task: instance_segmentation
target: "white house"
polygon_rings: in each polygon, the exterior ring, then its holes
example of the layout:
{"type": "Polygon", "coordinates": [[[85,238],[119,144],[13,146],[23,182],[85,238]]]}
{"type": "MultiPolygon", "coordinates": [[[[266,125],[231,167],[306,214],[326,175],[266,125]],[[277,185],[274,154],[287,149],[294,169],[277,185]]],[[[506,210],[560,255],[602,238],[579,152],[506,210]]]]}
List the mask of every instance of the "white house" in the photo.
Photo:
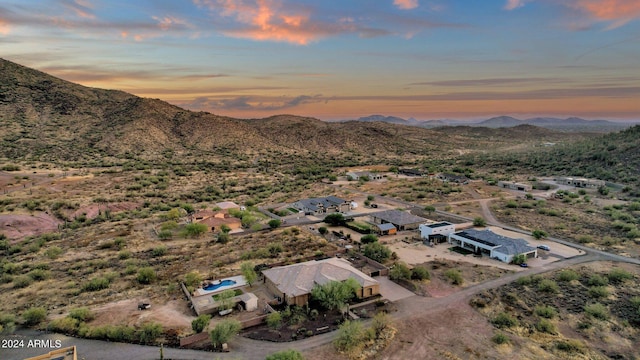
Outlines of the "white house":
{"type": "Polygon", "coordinates": [[[455,225],[451,223],[442,221],[444,222],[433,223],[429,224],[420,224],[419,227],[420,233],[422,238],[429,242],[433,241],[435,243],[445,242],[448,236],[449,235],[455,233],[455,225]]]}
{"type": "Polygon", "coordinates": [[[375,173],[367,171],[363,171],[359,172],[347,172],[346,175],[354,180],[361,180],[359,179],[365,177],[369,180],[379,180],[383,178],[383,175],[379,173],[375,173]]]}
{"type": "Polygon", "coordinates": [[[496,234],[489,230],[481,230],[469,229],[461,232],[455,233],[449,235],[449,242],[456,245],[479,254],[484,254],[497,259],[506,263],[510,263],[515,255],[522,254],[530,258],[537,258],[537,249],[531,246],[523,239],[515,239],[496,234]]]}

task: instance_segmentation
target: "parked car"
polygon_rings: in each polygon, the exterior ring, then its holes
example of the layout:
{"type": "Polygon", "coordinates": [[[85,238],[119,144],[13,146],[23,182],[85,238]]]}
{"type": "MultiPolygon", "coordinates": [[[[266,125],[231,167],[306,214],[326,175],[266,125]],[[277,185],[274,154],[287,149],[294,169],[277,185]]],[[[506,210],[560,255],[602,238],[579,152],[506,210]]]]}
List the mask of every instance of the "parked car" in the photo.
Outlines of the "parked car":
{"type": "Polygon", "coordinates": [[[372,208],[378,208],[378,205],[374,203],[371,203],[370,206],[372,208]]]}
{"type": "Polygon", "coordinates": [[[546,245],[540,245],[536,247],[539,249],[541,249],[546,251],[550,251],[550,247],[546,245]]]}
{"type": "Polygon", "coordinates": [[[520,267],[527,268],[528,266],[528,264],[526,263],[522,263],[521,262],[520,267]]]}

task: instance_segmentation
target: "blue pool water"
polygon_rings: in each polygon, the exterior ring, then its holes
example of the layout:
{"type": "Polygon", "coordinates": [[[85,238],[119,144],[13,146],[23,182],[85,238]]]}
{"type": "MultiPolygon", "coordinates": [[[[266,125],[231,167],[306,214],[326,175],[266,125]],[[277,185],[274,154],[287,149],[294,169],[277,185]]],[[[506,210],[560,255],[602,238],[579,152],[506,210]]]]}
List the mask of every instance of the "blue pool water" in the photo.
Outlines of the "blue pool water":
{"type": "Polygon", "coordinates": [[[235,285],[237,282],[233,280],[226,279],[214,284],[210,284],[204,287],[203,290],[210,291],[216,290],[222,287],[227,286],[235,285]]]}

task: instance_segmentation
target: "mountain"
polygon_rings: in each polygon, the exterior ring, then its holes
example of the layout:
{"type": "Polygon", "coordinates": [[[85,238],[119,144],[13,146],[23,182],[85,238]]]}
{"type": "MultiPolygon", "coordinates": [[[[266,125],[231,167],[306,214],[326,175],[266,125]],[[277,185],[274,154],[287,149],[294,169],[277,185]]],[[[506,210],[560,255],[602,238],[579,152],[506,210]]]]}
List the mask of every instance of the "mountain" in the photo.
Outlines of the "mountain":
{"type": "Polygon", "coordinates": [[[408,121],[402,118],[392,116],[376,115],[372,115],[365,117],[361,117],[355,121],[366,122],[382,122],[398,124],[407,125],[414,125],[419,122],[411,117],[408,121]]]}
{"type": "Polygon", "coordinates": [[[201,160],[216,161],[244,158],[248,155],[273,153],[294,155],[361,154],[371,157],[401,156],[406,153],[427,155],[434,148],[440,134],[430,130],[377,122],[327,123],[316,119],[287,115],[282,115],[263,119],[243,120],[202,112],[192,112],[157,99],[141,98],[121,91],[90,88],[69,82],[0,58],[0,157],[19,159],[76,161],[81,160],[103,161],[107,158],[125,158],[138,157],[152,159],[161,159],[170,154],[201,160]]]}
{"type": "Polygon", "coordinates": [[[473,125],[474,126],[479,126],[492,128],[501,127],[513,127],[526,123],[521,120],[508,116],[500,116],[485,120],[473,125]]]}

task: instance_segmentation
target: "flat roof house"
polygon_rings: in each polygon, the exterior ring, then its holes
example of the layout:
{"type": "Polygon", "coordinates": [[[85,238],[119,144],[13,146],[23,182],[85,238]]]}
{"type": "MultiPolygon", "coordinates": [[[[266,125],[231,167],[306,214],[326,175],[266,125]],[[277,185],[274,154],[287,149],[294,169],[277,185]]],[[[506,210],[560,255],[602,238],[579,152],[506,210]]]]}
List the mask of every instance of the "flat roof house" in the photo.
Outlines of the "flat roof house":
{"type": "Polygon", "coordinates": [[[421,234],[421,238],[425,239],[425,243],[439,243],[446,242],[449,235],[455,233],[455,225],[451,223],[442,221],[444,222],[440,222],[428,224],[420,224],[419,229],[421,234]]]}
{"type": "Polygon", "coordinates": [[[221,226],[224,225],[228,226],[232,230],[239,229],[242,227],[242,223],[240,219],[231,216],[225,212],[220,211],[211,216],[207,217],[201,220],[197,220],[196,222],[206,225],[208,232],[214,232],[219,231],[221,226]]]}
{"type": "Polygon", "coordinates": [[[522,191],[530,191],[533,189],[532,185],[519,183],[515,182],[505,181],[499,181],[498,184],[499,187],[513,190],[522,191]]]}
{"type": "Polygon", "coordinates": [[[392,235],[397,233],[397,229],[396,228],[393,224],[389,223],[383,223],[381,224],[372,224],[375,228],[377,233],[380,235],[392,235]]]}
{"type": "Polygon", "coordinates": [[[369,180],[379,180],[383,178],[383,175],[379,173],[375,173],[367,171],[362,171],[358,172],[347,172],[346,175],[354,180],[360,180],[360,178],[365,177],[369,180]]]}
{"type": "Polygon", "coordinates": [[[379,294],[379,284],[376,280],[356,269],[346,260],[338,258],[330,258],[328,259],[311,261],[268,269],[263,271],[265,285],[273,294],[279,297],[281,301],[289,305],[295,305],[302,306],[308,303],[312,289],[316,284],[321,285],[325,284],[331,281],[344,281],[349,278],[353,278],[359,283],[361,287],[357,294],[357,298],[367,298],[379,294]]]}
{"type": "Polygon", "coordinates": [[[427,221],[427,219],[413,215],[409,213],[404,211],[394,210],[388,210],[384,211],[370,214],[371,219],[373,224],[382,224],[389,223],[395,226],[398,231],[418,229],[419,225],[427,221]]]}
{"type": "Polygon", "coordinates": [[[305,214],[312,215],[319,215],[336,212],[347,213],[351,208],[351,202],[334,196],[329,196],[325,197],[319,198],[302,199],[292,204],[293,207],[304,212],[305,214]]]}
{"type": "Polygon", "coordinates": [[[492,258],[496,258],[506,263],[512,262],[514,255],[523,254],[531,258],[537,257],[537,249],[531,246],[523,239],[515,239],[500,235],[488,230],[483,230],[469,229],[467,230],[449,235],[449,242],[476,253],[485,254],[492,258]]]}
{"type": "Polygon", "coordinates": [[[605,181],[596,179],[579,178],[567,177],[559,177],[555,179],[556,183],[567,185],[583,188],[597,188],[601,186],[605,186],[605,181]]]}

